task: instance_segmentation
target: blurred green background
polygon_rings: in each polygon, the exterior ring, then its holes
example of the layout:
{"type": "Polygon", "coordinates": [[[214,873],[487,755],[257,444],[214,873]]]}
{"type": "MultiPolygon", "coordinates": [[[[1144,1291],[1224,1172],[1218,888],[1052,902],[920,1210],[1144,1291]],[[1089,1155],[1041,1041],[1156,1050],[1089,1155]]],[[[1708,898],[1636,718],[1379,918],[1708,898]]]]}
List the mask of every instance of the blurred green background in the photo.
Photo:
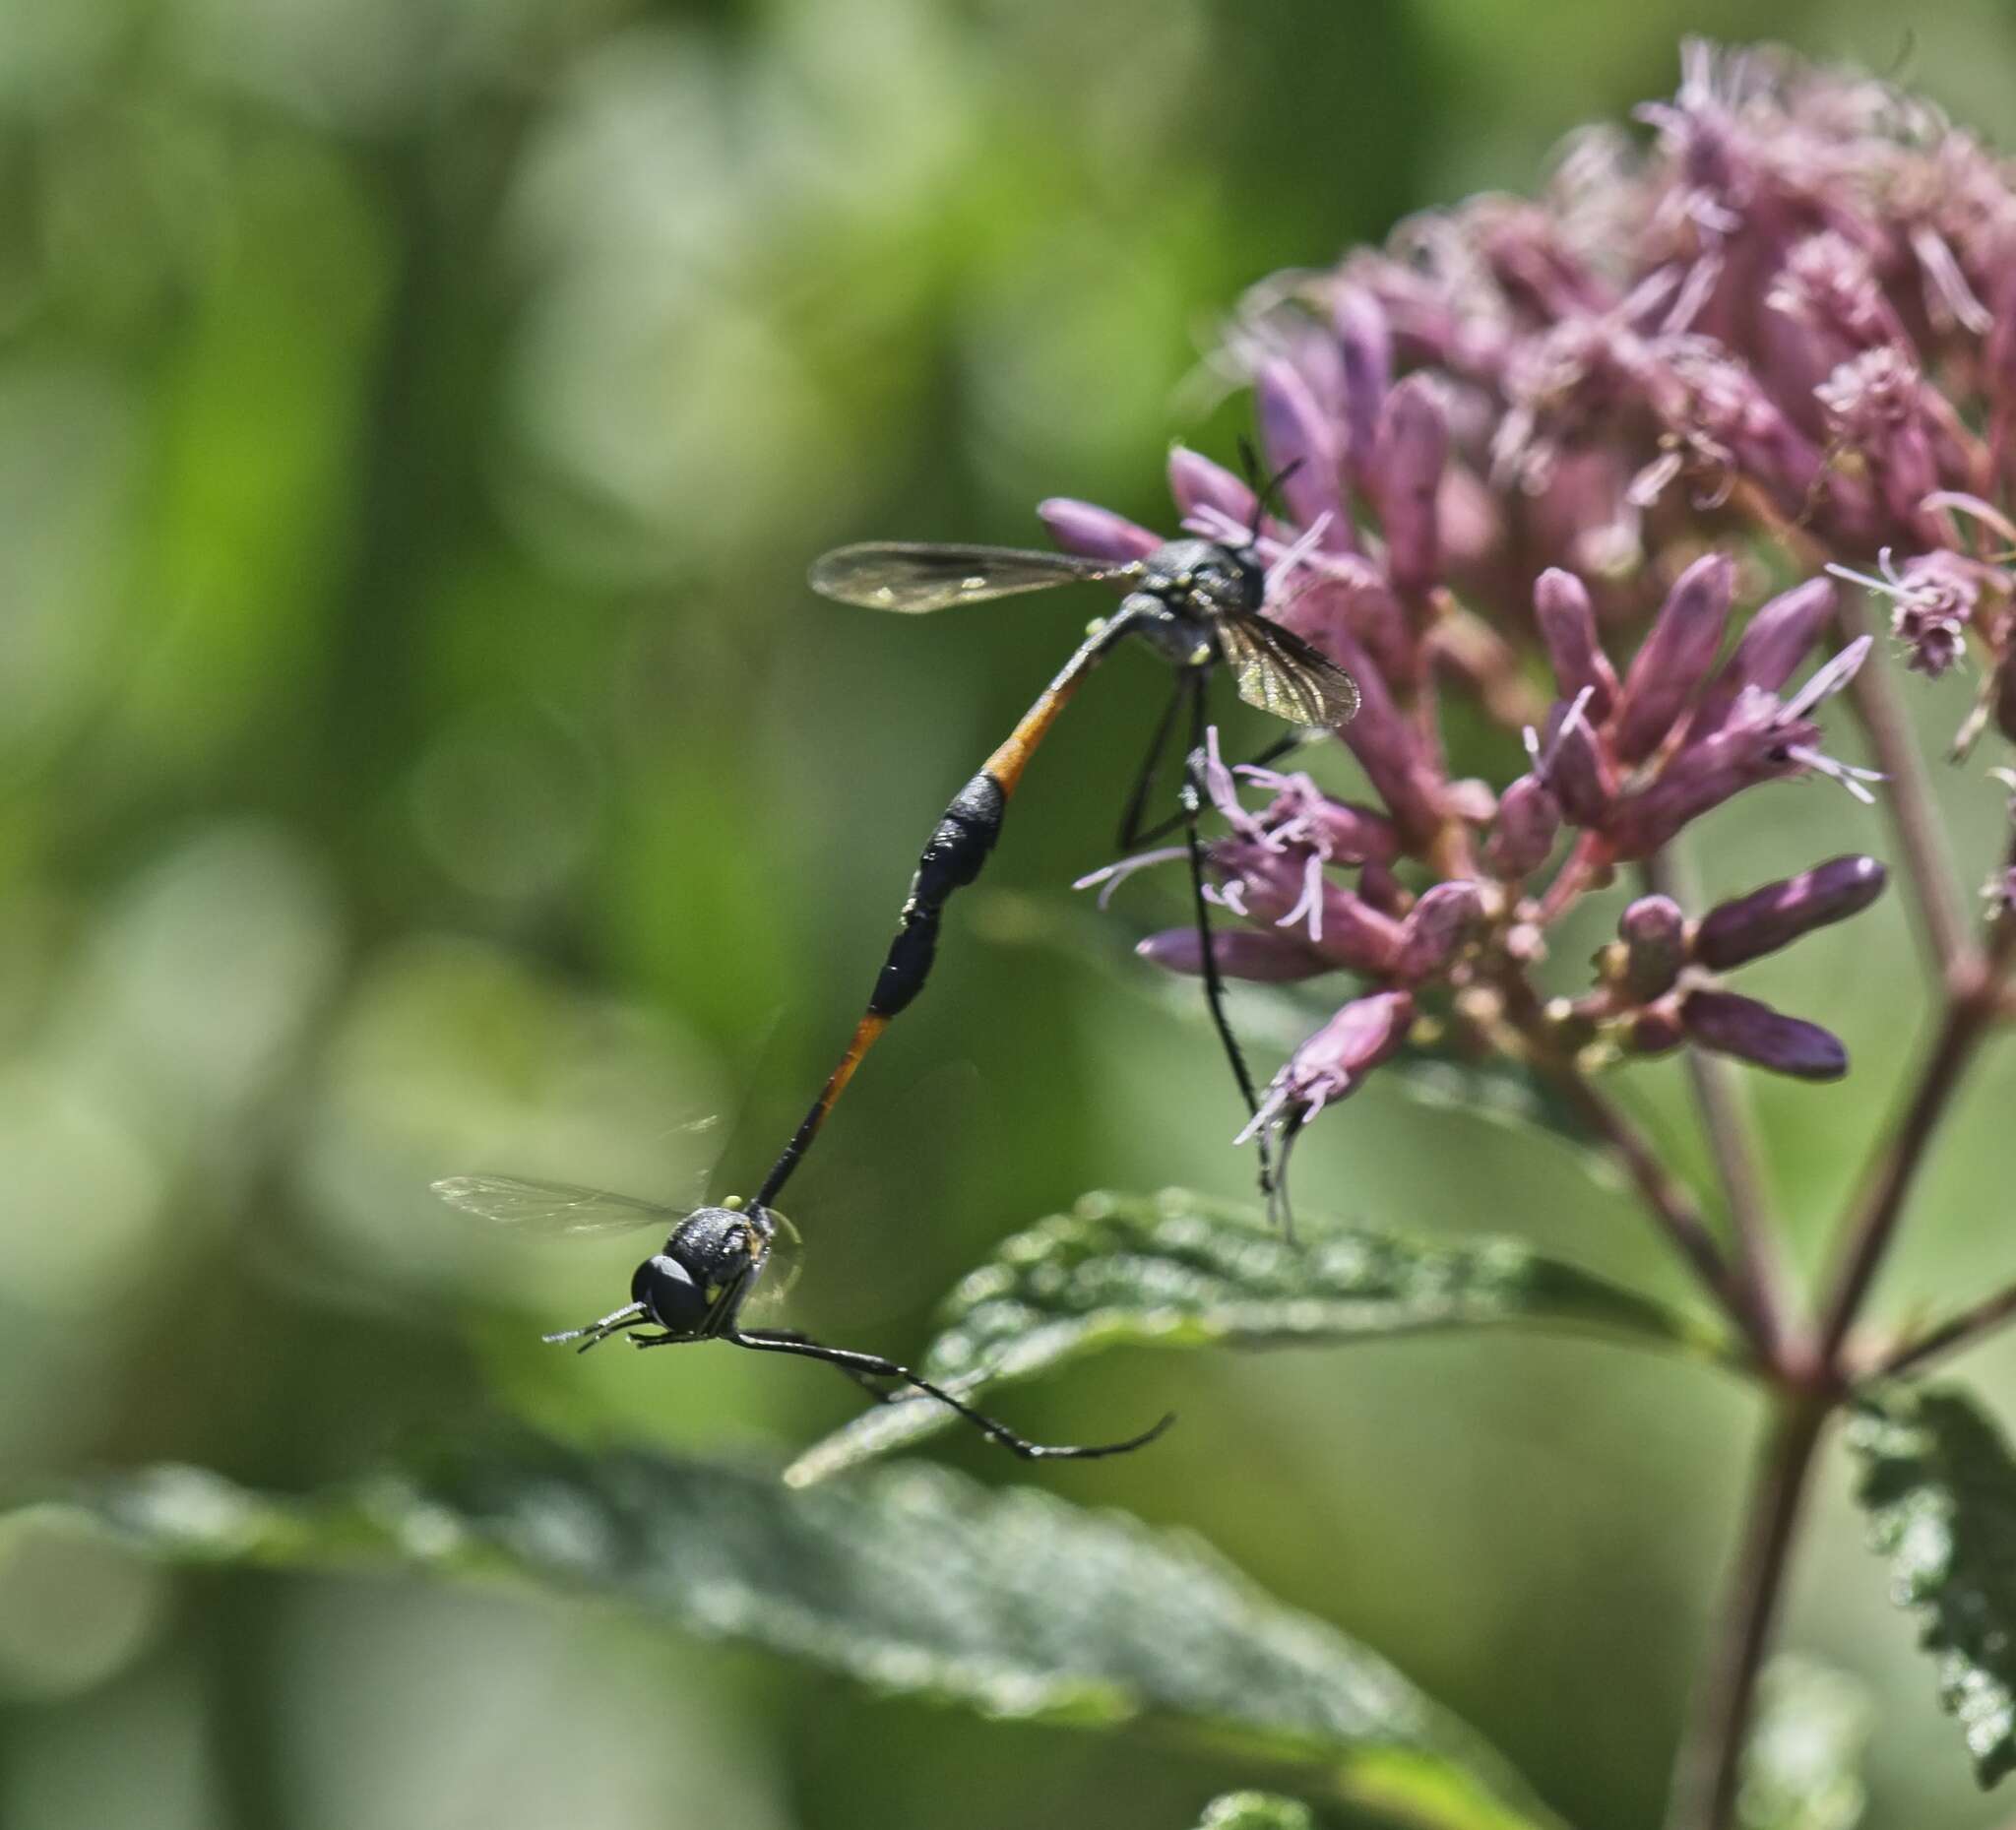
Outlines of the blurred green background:
{"type": "MultiPolygon", "coordinates": [[[[627,0],[8,0],[0,31],[0,1481],[174,1456],[287,1486],[354,1473],[417,1437],[488,1430],[513,1412],[566,1432],[779,1455],[850,1414],[842,1382],[755,1356],[551,1356],[536,1334],[612,1306],[635,1252],[500,1245],[428,1199],[430,1177],[488,1167],[677,1195],[703,1161],[688,1114],[744,1111],[726,1167],[747,1185],[851,1025],[929,821],[1062,655],[1090,606],[1067,599],[915,624],[838,609],[800,584],[821,547],[867,535],[1032,541],[1039,496],[1078,493],[1166,527],[1160,463],[1171,435],[1227,453],[1244,409],[1204,386],[1198,354],[1238,290],[1480,187],[1530,188],[1557,135],[1671,89],[1681,32],[1764,35],[1899,74],[1992,132],[2004,114],[2016,21],[1983,0],[1914,17],[1874,4],[1615,8],[1588,0],[1236,7],[1228,0],[815,0],[654,6],[627,0]]],[[[36,1531],[0,1538],[0,1820],[12,1830],[302,1826],[1174,1826],[1250,1770],[1150,1737],[995,1727],[584,1610],[407,1582],[172,1577],[36,1531]]],[[[1040,1477],[1074,1496],[1195,1528],[1279,1594],[1364,1638],[1497,1740],[1564,1815],[1588,1827],[1653,1822],[1756,1420],[1736,1388],[1601,1344],[1485,1337],[1248,1357],[1129,1356],[1011,1400],[1032,1432],[1103,1436],[1173,1406],[1182,1427],[1152,1455],[1040,1477]]],[[[1067,886],[1108,856],[1121,784],[1161,691],[1153,665],[1125,660],[1089,690],[1032,775],[985,889],[955,906],[935,988],[879,1050],[800,1186],[806,1324],[850,1344],[914,1350],[934,1299],[990,1241],[1097,1185],[1246,1187],[1223,1064],[1128,953],[1137,928],[1178,918],[1174,884],[1139,886],[1100,924],[1067,886]]],[[[1377,1084],[1304,1145],[1303,1207],[1433,1230],[1515,1229],[1648,1287],[1678,1288],[1635,1212],[1551,1144],[1413,1106],[1377,1084]]],[[[1745,977],[1745,986],[1841,1028],[1858,1068],[1841,1088],[1758,1087],[1779,1189],[1809,1259],[1904,1065],[1923,986],[1898,900],[1745,977]]],[[[1788,1642],[1852,1666],[1880,1691],[1873,1824],[1989,1824],[1831,1465],[1794,1589],[1788,1642]]],[[[1892,1313],[2016,1269],[1993,1119],[2016,1091],[2006,1056],[1978,1077],[1886,1292],[1892,1313]]],[[[1761,791],[1707,827],[1696,867],[1719,892],[1888,835],[1842,797],[1761,791]]],[[[1976,771],[1943,781],[1965,856],[1986,868],[2001,800],[1976,771]]],[[[1686,1137],[1676,1079],[1654,1070],[1632,1088],[1664,1134],[1686,1137]]],[[[1920,692],[1934,738],[1959,719],[1959,679],[1920,692]]],[[[965,1439],[939,1452],[996,1480],[1023,1472],[965,1439]]],[[[1992,1399],[2016,1398],[2016,1355],[1978,1357],[1992,1399]]]]}

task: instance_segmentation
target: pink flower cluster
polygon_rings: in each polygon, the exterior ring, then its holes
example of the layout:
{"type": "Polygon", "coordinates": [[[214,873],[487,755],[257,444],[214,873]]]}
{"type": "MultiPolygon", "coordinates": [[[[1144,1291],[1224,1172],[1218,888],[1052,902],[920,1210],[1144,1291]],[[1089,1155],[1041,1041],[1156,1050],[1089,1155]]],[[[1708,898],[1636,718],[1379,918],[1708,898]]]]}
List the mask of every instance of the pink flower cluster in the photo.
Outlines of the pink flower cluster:
{"type": "MultiPolygon", "coordinates": [[[[1721,986],[1715,976],[1867,905],[1884,883],[1872,858],[1836,858],[1692,919],[1663,895],[1633,903],[1586,996],[1541,998],[1526,978],[1562,911],[1624,868],[1646,867],[1704,814],[1763,784],[1822,774],[1867,800],[1874,776],[1825,754],[1822,706],[1871,660],[1874,638],[1856,634],[1859,597],[1876,596],[1903,664],[1930,677],[1973,664],[1982,684],[1968,738],[1992,720],[2016,737],[2016,617],[2010,609],[2016,477],[2016,171],[1922,103],[1865,77],[1693,45],[1676,97],[1644,110],[1650,144],[1599,130],[1570,145],[1544,198],[1487,197],[1406,223],[1387,246],[1255,288],[1227,341],[1225,359],[1252,388],[1267,461],[1285,471],[1279,515],[1257,516],[1273,614],[1354,672],[1364,706],[1343,730],[1377,804],[1332,800],[1304,775],[1206,770],[1228,835],[1211,849],[1218,900],[1243,922],[1214,943],[1226,975],[1278,981],[1343,968],[1366,982],[1276,1077],[1269,1114],[1289,1126],[1341,1098],[1403,1043],[1433,986],[1487,1044],[1571,1057],[1701,1045],[1807,1079],[1838,1076],[1847,1058],[1834,1037],[1721,986]],[[1501,786],[1453,777],[1441,717],[1452,692],[1524,736],[1528,767],[1501,786]]],[[[1194,452],[1175,451],[1168,483],[1184,529],[1238,540],[1257,520],[1250,486],[1194,452]]],[[[1121,555],[1155,536],[1089,504],[1044,504],[1052,535],[1075,551],[1121,555]]],[[[1148,957],[1180,972],[1200,969],[1196,936],[1178,929],[1143,943],[1148,957]]]]}

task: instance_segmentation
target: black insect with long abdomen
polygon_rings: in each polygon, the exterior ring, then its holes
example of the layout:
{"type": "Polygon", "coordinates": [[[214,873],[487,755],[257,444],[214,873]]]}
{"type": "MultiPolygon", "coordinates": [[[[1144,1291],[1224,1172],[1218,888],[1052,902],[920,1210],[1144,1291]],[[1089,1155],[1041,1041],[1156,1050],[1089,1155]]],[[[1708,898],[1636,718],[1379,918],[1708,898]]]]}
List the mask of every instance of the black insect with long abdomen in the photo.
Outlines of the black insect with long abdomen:
{"type": "Polygon", "coordinates": [[[923,987],[932,965],[945,906],[953,892],[976,881],[997,840],[1007,805],[1034,752],[1088,672],[1127,636],[1139,636],[1171,662],[1177,684],[1126,807],[1121,845],[1138,843],[1144,806],[1169,734],[1187,708],[1191,750],[1180,793],[1211,1011],[1250,1110],[1257,1096],[1226,1015],[1209,933],[1199,818],[1198,760],[1205,742],[1208,680],[1221,663],[1232,669],[1241,698],[1299,726],[1335,726],[1355,714],[1359,695],[1351,677],[1297,636],[1261,614],[1267,580],[1249,539],[1241,545],[1200,538],[1168,542],[1139,560],[1115,562],[1018,549],[909,544],[857,544],[826,554],[810,570],[813,589],[845,601],[914,614],[1084,581],[1119,585],[1126,593],[1115,614],[1097,623],[1002,744],[951,801],[920,855],[891,947],[848,1047],[753,1198],[703,1205],[688,1212],[593,1190],[479,1176],[438,1181],[434,1190],[451,1204],[495,1220],[586,1232],[656,1223],[668,1229],[664,1246],[636,1269],[629,1303],[593,1323],[546,1338],[589,1348],[620,1334],[640,1348],[720,1340],[744,1349],[800,1356],[836,1365],[881,1400],[893,1396],[885,1381],[921,1391],[1025,1459],[1089,1459],[1130,1451],[1159,1435],[1170,1419],[1125,1440],[1098,1445],[1039,1445],[968,1406],[957,1394],[883,1357],[831,1347],[796,1332],[744,1326],[743,1313],[770,1266],[782,1219],[774,1205],[871,1045],[923,987]]]}
{"type": "MultiPolygon", "coordinates": [[[[868,1049],[921,988],[933,962],[944,907],[952,892],[976,880],[999,835],[1007,804],[1031,757],[1088,672],[1127,637],[1139,637],[1164,656],[1175,669],[1175,689],[1128,800],[1119,843],[1126,850],[1142,839],[1141,815],[1163,752],[1181,714],[1189,713],[1190,757],[1179,792],[1208,1004],[1249,1113],[1258,1109],[1256,1091],[1227,1015],[1209,928],[1199,818],[1203,800],[1197,773],[1206,733],[1208,681],[1218,665],[1231,669],[1240,698],[1298,726],[1335,726],[1355,715],[1360,695],[1353,678],[1309,644],[1261,612],[1267,581],[1250,536],[1242,545],[1195,537],[1172,541],[1134,561],[1116,561],[1010,548],[874,542],[837,549],[814,563],[809,581],[822,595],[868,607],[915,614],[1086,581],[1121,586],[1126,593],[1115,614],[1099,622],[982,768],[954,797],[923,851],[885,964],[847,1050],[757,1198],[774,1198],[868,1049]]],[[[1262,1154],[1262,1191],[1274,1193],[1270,1165],[1262,1154]]]]}
{"type": "Polygon", "coordinates": [[[783,1239],[795,1239],[795,1230],[783,1215],[733,1196],[687,1211],[591,1188],[490,1176],[465,1176],[437,1181],[432,1190],[451,1205],[506,1226],[545,1232],[603,1234],[660,1226],[667,1231],[662,1246],[635,1269],[630,1302],[592,1323],[543,1337],[549,1343],[574,1343],[583,1352],[620,1334],[640,1348],[719,1341],[741,1349],[797,1356],[836,1366],[881,1403],[908,1386],[945,1405],[986,1436],[1026,1460],[1091,1460],[1131,1451],[1158,1437],[1174,1419],[1166,1416],[1138,1435],[1095,1446],[1035,1443],[965,1403],[955,1392],[884,1357],[830,1346],[792,1330],[746,1325],[744,1312],[780,1281],[774,1268],[783,1239]]]}

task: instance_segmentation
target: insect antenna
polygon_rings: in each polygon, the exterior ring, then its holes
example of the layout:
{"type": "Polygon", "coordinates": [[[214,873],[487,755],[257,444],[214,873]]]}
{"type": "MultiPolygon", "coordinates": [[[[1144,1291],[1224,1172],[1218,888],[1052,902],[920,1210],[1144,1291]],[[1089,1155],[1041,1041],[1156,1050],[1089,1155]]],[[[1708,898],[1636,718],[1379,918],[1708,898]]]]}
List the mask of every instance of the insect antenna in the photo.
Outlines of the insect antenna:
{"type": "MultiPolygon", "coordinates": [[[[1092,1460],[1127,1453],[1150,1444],[1175,1420],[1169,1413],[1149,1428],[1127,1439],[1093,1445],[1057,1445],[1038,1443],[1022,1437],[1005,1424],[973,1408],[942,1387],[908,1368],[878,1356],[828,1346],[800,1334],[759,1330],[726,1332],[722,1339],[753,1351],[789,1354],[835,1365],[860,1384],[871,1378],[898,1380],[942,1403],[983,1434],[1023,1460],[1092,1460]]],[[[887,1402],[889,1394],[877,1391],[877,1396],[887,1402]]]]}
{"type": "Polygon", "coordinates": [[[642,1302],[634,1301],[588,1325],[541,1336],[542,1341],[548,1344],[559,1344],[580,1341],[577,1352],[583,1353],[614,1335],[649,1322],[642,1302]]]}
{"type": "Polygon", "coordinates": [[[1160,822],[1151,830],[1143,825],[1147,804],[1162,769],[1164,756],[1178,716],[1185,706],[1190,685],[1186,676],[1178,674],[1173,692],[1159,721],[1125,803],[1117,839],[1117,849],[1124,854],[1174,830],[1186,816],[1180,811],[1160,822]]]}
{"type": "Polygon", "coordinates": [[[1270,475],[1266,471],[1251,440],[1242,434],[1237,443],[1243,474],[1256,499],[1244,545],[1251,547],[1257,543],[1264,518],[1271,513],[1287,520],[1287,510],[1280,492],[1286,482],[1301,469],[1304,459],[1296,458],[1270,475]]]}

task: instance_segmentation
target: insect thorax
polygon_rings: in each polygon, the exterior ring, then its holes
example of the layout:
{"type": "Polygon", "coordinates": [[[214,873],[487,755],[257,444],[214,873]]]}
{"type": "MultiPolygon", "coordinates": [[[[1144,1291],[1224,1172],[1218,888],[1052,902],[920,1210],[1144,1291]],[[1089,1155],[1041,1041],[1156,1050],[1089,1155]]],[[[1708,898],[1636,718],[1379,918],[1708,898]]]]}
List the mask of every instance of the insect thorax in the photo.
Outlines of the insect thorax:
{"type": "Polygon", "coordinates": [[[1138,632],[1177,666],[1200,664],[1220,658],[1216,627],[1228,615],[1257,611],[1264,596],[1265,574],[1248,551],[1206,539],[1194,538],[1166,542],[1145,558],[1143,575],[1121,606],[1138,632]]]}
{"type": "Polygon", "coordinates": [[[729,1303],[725,1317],[720,1312],[724,1296],[732,1290],[745,1294],[766,1260],[776,1229],[768,1213],[760,1208],[704,1207],[687,1216],[670,1234],[661,1251],[637,1267],[632,1286],[632,1299],[644,1303],[658,1323],[673,1334],[698,1336],[718,1320],[730,1321],[739,1296],[729,1303]]]}

